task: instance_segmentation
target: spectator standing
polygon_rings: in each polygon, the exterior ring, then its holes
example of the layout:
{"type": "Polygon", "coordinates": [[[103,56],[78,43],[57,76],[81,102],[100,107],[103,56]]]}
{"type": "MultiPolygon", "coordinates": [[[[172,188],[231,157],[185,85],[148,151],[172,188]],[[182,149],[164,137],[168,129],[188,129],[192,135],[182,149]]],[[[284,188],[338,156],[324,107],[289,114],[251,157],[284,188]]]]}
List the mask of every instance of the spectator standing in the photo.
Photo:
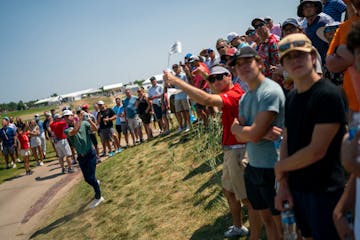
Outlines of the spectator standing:
{"type": "Polygon", "coordinates": [[[165,123],[163,122],[162,113],[161,102],[161,98],[163,93],[163,89],[159,84],[158,86],[157,81],[155,77],[154,76],[150,78],[150,79],[152,86],[149,88],[148,93],[148,98],[152,101],[152,105],[154,110],[155,116],[158,123],[159,127],[162,132],[165,131],[165,123]]]}
{"type": "Polygon", "coordinates": [[[138,96],[136,104],[137,111],[141,120],[144,125],[145,131],[147,135],[147,139],[149,140],[153,138],[153,135],[152,130],[150,125],[151,119],[151,108],[152,110],[151,102],[146,96],[143,88],[141,88],[137,90],[138,96]]]}
{"type": "Polygon", "coordinates": [[[16,136],[16,132],[13,128],[9,127],[10,119],[7,117],[3,117],[2,120],[2,127],[0,130],[0,139],[2,143],[2,149],[6,164],[6,169],[10,168],[10,163],[14,169],[15,167],[16,169],[15,156],[15,150],[17,138],[16,136]],[[11,159],[11,162],[9,162],[9,155],[11,159]]]}
{"type": "Polygon", "coordinates": [[[30,141],[28,135],[28,127],[24,125],[24,127],[22,128],[18,128],[17,131],[17,139],[19,140],[20,144],[20,153],[23,159],[24,163],[24,167],[26,171],[26,175],[30,175],[33,173],[30,168],[30,141]]]}
{"type": "Polygon", "coordinates": [[[283,39],[279,44],[280,54],[282,65],[294,81],[297,89],[287,96],[285,123],[280,153],[280,161],[276,163],[275,168],[276,179],[280,183],[276,199],[276,208],[284,211],[283,203],[287,201],[290,207],[294,209],[296,219],[303,237],[318,239],[339,239],[332,218],[332,213],[344,189],[344,175],[340,160],[340,151],[341,143],[345,130],[345,103],[339,88],[319,76],[315,71],[316,53],[312,47],[311,40],[303,34],[291,34],[283,39]]]}
{"type": "Polygon", "coordinates": [[[121,132],[124,136],[127,148],[129,146],[128,137],[128,127],[126,121],[123,104],[122,106],[120,97],[116,97],[115,100],[116,105],[113,108],[114,113],[115,111],[116,117],[115,123],[117,134],[118,132],[118,139],[119,145],[121,142],[121,132]]]}
{"type": "Polygon", "coordinates": [[[34,118],[36,123],[39,127],[39,131],[40,133],[39,137],[41,141],[41,146],[42,152],[41,152],[43,155],[43,159],[46,159],[46,141],[45,132],[42,119],[41,121],[40,119],[40,115],[39,114],[35,114],[34,118]]]}
{"type": "Polygon", "coordinates": [[[106,148],[108,148],[108,153],[111,158],[115,153],[116,150],[116,152],[121,152],[119,151],[119,147],[114,144],[114,148],[116,146],[117,150],[116,147],[113,152],[111,146],[111,145],[114,141],[114,134],[115,132],[113,128],[113,120],[115,120],[116,116],[115,112],[110,108],[106,107],[103,101],[102,102],[101,100],[96,103],[99,107],[99,111],[97,120],[97,124],[99,124],[99,131],[100,137],[104,147],[103,151],[103,155],[106,154],[106,148]]]}
{"type": "Polygon", "coordinates": [[[96,177],[96,170],[97,156],[90,137],[90,132],[96,131],[97,127],[96,123],[89,118],[88,117],[84,118],[87,113],[85,111],[81,111],[79,115],[79,120],[75,121],[74,117],[71,111],[67,110],[69,111],[64,114],[66,122],[72,127],[66,129],[65,133],[76,149],[78,155],[78,159],[81,171],[85,180],[89,185],[93,187],[95,194],[94,200],[90,203],[89,207],[93,208],[97,207],[100,203],[104,201],[104,198],[102,197],[99,182],[96,177]]]}
{"type": "Polygon", "coordinates": [[[282,233],[280,214],[275,208],[274,203],[275,192],[274,185],[275,180],[274,167],[275,163],[278,159],[278,155],[273,141],[279,137],[282,131],[284,118],[285,98],[283,91],[279,85],[261,73],[262,59],[254,49],[250,47],[244,47],[234,58],[231,65],[235,65],[240,78],[248,83],[249,89],[242,97],[239,104],[239,119],[235,119],[231,127],[231,131],[239,142],[246,142],[246,147],[249,163],[245,169],[244,176],[247,196],[256,213],[260,215],[266,230],[267,239],[281,239],[282,233]]]}
{"type": "Polygon", "coordinates": [[[29,129],[30,145],[32,153],[37,163],[37,166],[42,166],[44,165],[43,160],[43,151],[41,147],[40,130],[39,126],[36,124],[35,120],[31,120],[29,124],[29,129]]]}
{"type": "Polygon", "coordinates": [[[263,62],[263,66],[262,71],[266,78],[267,77],[271,77],[272,75],[272,69],[278,65],[279,63],[278,44],[278,40],[275,35],[271,33],[266,25],[266,23],[264,19],[260,18],[256,18],[252,20],[251,24],[256,30],[256,31],[260,38],[260,43],[258,46],[258,53],[261,58],[262,58],[263,62]]]}
{"type": "Polygon", "coordinates": [[[327,42],[325,42],[319,38],[316,34],[317,29],[333,21],[332,18],[325,14],[321,15],[323,7],[321,0],[301,0],[299,6],[298,4],[297,13],[298,17],[305,18],[307,23],[304,30],[307,37],[311,40],[313,45],[318,51],[322,59],[322,63],[325,64],[325,57],[329,46],[327,42]]]}
{"type": "MultiPolygon", "coordinates": [[[[58,113],[54,115],[55,116],[54,120],[50,123],[50,128],[53,133],[53,139],[56,150],[61,168],[62,168],[62,174],[66,173],[66,170],[64,164],[64,156],[65,158],[67,163],[67,167],[68,173],[72,173],[74,172],[71,161],[72,154],[69,143],[68,142],[67,137],[64,132],[67,127],[67,124],[58,113]]],[[[64,116],[72,114],[71,110],[64,110],[63,113],[64,116]]]]}
{"type": "Polygon", "coordinates": [[[205,105],[217,107],[223,111],[222,118],[223,131],[222,142],[224,150],[224,158],[222,182],[223,190],[228,202],[234,225],[229,228],[224,234],[225,237],[238,237],[248,235],[248,230],[242,225],[241,210],[241,200],[245,205],[249,212],[251,233],[250,240],[259,239],[260,227],[255,227],[259,221],[254,214],[252,207],[247,198],[243,176],[243,161],[246,161],[245,149],[245,145],[237,142],[234,136],[230,131],[231,124],[237,116],[239,100],[244,92],[237,84],[233,85],[230,71],[222,65],[216,65],[211,68],[209,77],[206,79],[212,87],[217,90],[218,94],[210,94],[205,92],[190,85],[181,79],[168,72],[164,72],[164,79],[168,82],[176,85],[180,88],[193,99],[198,102],[205,105]]]}
{"type": "MultiPolygon", "coordinates": [[[[187,97],[187,94],[181,90],[182,91],[176,94],[175,95],[175,112],[179,125],[179,131],[185,130],[184,131],[186,132],[190,130],[190,109],[187,97]]],[[[174,64],[172,67],[176,77],[183,80],[183,81],[188,83],[187,76],[183,73],[181,68],[178,64],[174,64]]],[[[175,89],[179,89],[179,87],[175,85],[175,89]]]]}
{"type": "MultiPolygon", "coordinates": [[[[125,116],[130,132],[133,142],[133,146],[135,146],[136,142],[135,137],[135,131],[137,131],[137,128],[136,128],[138,124],[137,121],[138,121],[136,105],[137,99],[137,97],[133,96],[132,95],[130,89],[126,89],[125,92],[125,99],[123,100],[123,104],[124,108],[125,116]]],[[[137,134],[136,132],[136,136],[138,136],[137,134]]]]}

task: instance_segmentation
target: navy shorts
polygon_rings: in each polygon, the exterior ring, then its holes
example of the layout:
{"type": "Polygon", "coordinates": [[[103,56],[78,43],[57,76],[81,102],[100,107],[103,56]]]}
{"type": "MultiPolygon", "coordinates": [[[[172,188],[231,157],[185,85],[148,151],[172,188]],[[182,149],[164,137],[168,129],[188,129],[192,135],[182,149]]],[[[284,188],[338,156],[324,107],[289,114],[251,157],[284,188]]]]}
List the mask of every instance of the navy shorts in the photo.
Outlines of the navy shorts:
{"type": "Polygon", "coordinates": [[[269,209],[273,215],[278,215],[281,213],[275,209],[274,203],[274,199],[276,194],[275,187],[275,176],[273,168],[257,168],[247,165],[246,169],[245,167],[244,177],[247,196],[250,202],[255,210],[262,210],[269,209]]]}
{"type": "Polygon", "coordinates": [[[155,104],[154,103],[153,107],[155,114],[157,120],[160,120],[162,117],[162,110],[161,106],[159,106],[155,104]]]}
{"type": "Polygon", "coordinates": [[[302,192],[292,191],[293,198],[294,202],[294,210],[297,224],[300,230],[301,230],[302,236],[307,238],[311,237],[318,240],[333,240],[340,239],[335,228],[333,221],[332,215],[333,211],[343,192],[343,189],[338,191],[329,193],[322,193],[302,192]]]}

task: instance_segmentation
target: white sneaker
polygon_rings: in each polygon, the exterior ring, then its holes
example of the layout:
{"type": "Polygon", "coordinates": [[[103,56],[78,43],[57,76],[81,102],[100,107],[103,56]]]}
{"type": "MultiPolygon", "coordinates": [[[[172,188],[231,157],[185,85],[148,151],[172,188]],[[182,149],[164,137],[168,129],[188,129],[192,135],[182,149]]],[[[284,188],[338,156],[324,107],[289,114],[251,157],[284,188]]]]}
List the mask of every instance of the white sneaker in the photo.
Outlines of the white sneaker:
{"type": "Polygon", "coordinates": [[[189,127],[185,127],[187,128],[183,131],[186,132],[190,131],[190,128],[189,127]]]}
{"type": "Polygon", "coordinates": [[[41,161],[39,164],[39,166],[43,166],[45,164],[41,161]]]}
{"type": "Polygon", "coordinates": [[[12,167],[12,168],[16,168],[17,167],[15,163],[14,163],[12,167]]]}
{"type": "Polygon", "coordinates": [[[17,157],[16,162],[20,163],[22,161],[18,158],[17,157]]]}
{"type": "Polygon", "coordinates": [[[100,180],[97,179],[97,182],[100,187],[100,180]]]}
{"type": "Polygon", "coordinates": [[[93,208],[97,207],[100,203],[104,201],[104,198],[102,197],[99,199],[95,199],[90,203],[89,208],[93,208]]]}
{"type": "Polygon", "coordinates": [[[230,226],[228,230],[224,233],[224,237],[227,238],[241,237],[248,236],[249,234],[249,230],[244,226],[241,227],[241,228],[234,226],[230,226]]]}

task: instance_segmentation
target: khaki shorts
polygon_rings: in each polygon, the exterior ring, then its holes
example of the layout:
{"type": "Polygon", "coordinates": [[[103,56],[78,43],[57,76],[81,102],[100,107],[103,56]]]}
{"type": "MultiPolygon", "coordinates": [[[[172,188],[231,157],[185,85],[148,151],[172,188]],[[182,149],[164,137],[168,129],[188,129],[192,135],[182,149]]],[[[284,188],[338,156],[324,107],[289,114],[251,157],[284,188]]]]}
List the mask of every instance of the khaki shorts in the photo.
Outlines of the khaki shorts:
{"type": "Polygon", "coordinates": [[[30,149],[22,149],[21,148],[20,153],[22,157],[29,156],[30,156],[30,149]]]}
{"type": "Polygon", "coordinates": [[[187,99],[178,99],[180,100],[175,100],[175,112],[188,111],[189,109],[189,104],[187,99]]]}
{"type": "Polygon", "coordinates": [[[247,198],[246,190],[244,180],[244,170],[247,159],[246,149],[244,145],[243,147],[235,149],[228,150],[224,150],[224,161],[223,166],[222,183],[222,187],[226,190],[234,193],[237,200],[241,200],[247,198]]]}

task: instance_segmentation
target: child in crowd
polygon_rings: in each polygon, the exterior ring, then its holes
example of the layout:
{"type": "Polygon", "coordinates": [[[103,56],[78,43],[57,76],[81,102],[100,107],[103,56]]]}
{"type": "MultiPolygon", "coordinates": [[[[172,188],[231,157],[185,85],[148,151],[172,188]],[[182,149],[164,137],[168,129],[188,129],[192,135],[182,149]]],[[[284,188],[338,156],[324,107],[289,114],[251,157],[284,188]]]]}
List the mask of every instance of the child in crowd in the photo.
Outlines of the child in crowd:
{"type": "Polygon", "coordinates": [[[30,168],[30,162],[29,164],[30,158],[30,148],[29,133],[26,126],[23,129],[19,128],[17,129],[18,139],[20,143],[20,152],[24,162],[24,166],[26,171],[26,175],[30,175],[33,173],[30,168]]]}

